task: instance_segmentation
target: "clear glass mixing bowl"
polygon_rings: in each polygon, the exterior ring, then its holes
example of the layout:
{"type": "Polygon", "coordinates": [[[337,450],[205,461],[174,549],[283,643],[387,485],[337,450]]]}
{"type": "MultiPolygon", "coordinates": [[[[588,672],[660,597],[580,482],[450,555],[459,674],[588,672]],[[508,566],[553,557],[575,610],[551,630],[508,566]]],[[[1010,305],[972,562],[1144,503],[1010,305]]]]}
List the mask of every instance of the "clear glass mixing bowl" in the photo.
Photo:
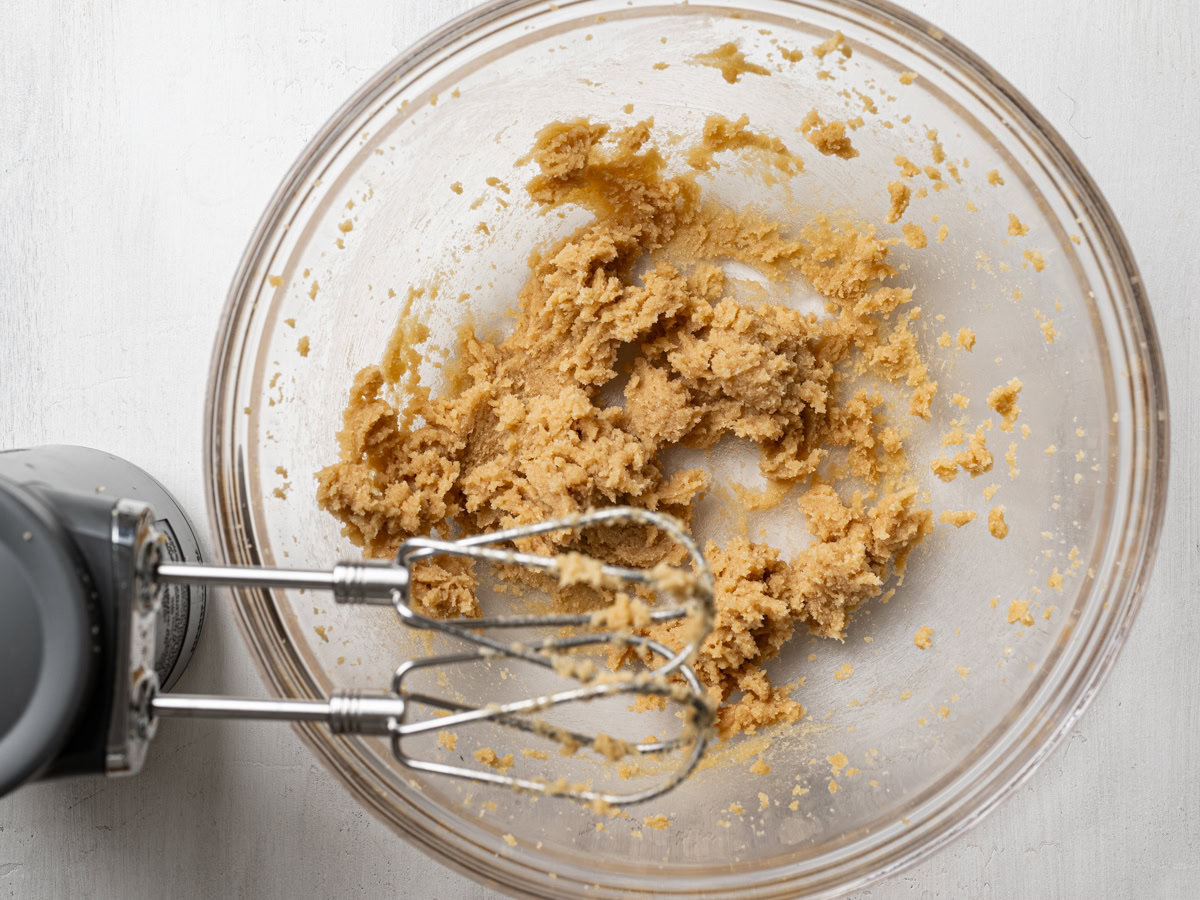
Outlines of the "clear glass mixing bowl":
{"type": "MultiPolygon", "coordinates": [[[[568,803],[530,799],[401,770],[382,743],[300,727],[313,751],[377,817],[442,861],[507,891],[545,897],[714,896],[764,897],[837,894],[908,865],[968,828],[1027,776],[1074,723],[1108,671],[1136,612],[1158,536],[1167,472],[1166,394],[1158,343],[1131,252],[1100,193],[1062,140],[1011,86],[968,51],[917,17],[882,3],[754,0],[721,4],[567,0],[493,3],[447,25],[395,60],[337,112],[287,175],[247,248],[230,293],[214,354],[208,400],[209,503],[222,554],[233,563],[323,565],[356,552],[316,504],[312,473],[336,458],[335,435],[353,372],[381,358],[409,287],[433,286],[412,305],[436,345],[451,346],[463,320],[494,333],[524,278],[529,250],[580,223],[582,215],[542,216],[520,194],[529,172],[513,167],[543,123],[582,115],[618,125],[653,115],[657,133],[694,137],[708,113],[748,114],[753,127],[781,137],[806,158],[807,170],[791,186],[813,213],[832,206],[881,220],[899,152],[928,163],[927,127],[935,128],[964,180],[913,205],[931,238],[927,250],[894,249],[923,311],[920,344],[938,363],[942,392],[932,427],[917,430],[912,454],[928,459],[955,410],[943,401],[954,390],[970,396],[974,422],[990,389],[1016,375],[1024,382],[1016,480],[1007,477],[1004,434],[990,478],[929,484],[935,509],[986,509],[978,490],[997,481],[1012,533],[997,542],[979,521],[958,531],[942,525],[920,550],[894,599],[862,610],[845,643],[798,638],[772,667],[780,681],[803,675],[808,720],[768,741],[742,737],[674,793],[597,832],[593,815],[568,803]],[[863,155],[851,164],[814,153],[794,129],[810,107],[840,119],[864,110],[859,90],[878,106],[853,137],[863,155]],[[729,40],[772,73],[731,82],[690,59],[729,40]],[[973,354],[938,355],[937,335],[967,326],[979,336],[973,354]],[[810,49],[838,29],[854,53],[818,61],[810,49]],[[859,771],[830,795],[828,757],[839,752],[859,771]],[[1029,598],[1034,624],[1009,623],[1008,603],[1029,598]],[[934,628],[933,649],[917,650],[912,633],[922,625],[934,628]],[[1009,212],[1031,228],[1020,242],[1007,237],[1009,212]],[[640,816],[669,813],[667,830],[642,829],[640,816]],[[1030,246],[1043,252],[1047,266],[1036,273],[1021,255],[1030,246]],[[1051,318],[1058,339],[1045,342],[1039,315],[1051,318]],[[1053,570],[1068,573],[1060,594],[1047,584],[1053,570]],[[761,755],[772,768],[767,776],[748,771],[761,755]],[[800,63],[784,60],[780,47],[805,52],[800,63]],[[833,676],[847,662],[853,677],[833,676]]],[[[286,697],[321,696],[335,686],[383,688],[396,662],[427,650],[384,611],[335,608],[327,597],[241,590],[237,602],[245,634],[273,690],[286,697]]],[[[704,183],[733,205],[774,203],[771,189],[727,166],[704,183]]],[[[778,510],[758,521],[785,550],[806,540],[799,516],[778,510]]],[[[471,696],[501,689],[494,674],[465,672],[453,686],[471,696]]],[[[421,374],[436,389],[441,374],[431,353],[421,374]]],[[[457,757],[486,741],[462,731],[457,757]]],[[[718,479],[737,466],[716,456],[718,479]]]]}

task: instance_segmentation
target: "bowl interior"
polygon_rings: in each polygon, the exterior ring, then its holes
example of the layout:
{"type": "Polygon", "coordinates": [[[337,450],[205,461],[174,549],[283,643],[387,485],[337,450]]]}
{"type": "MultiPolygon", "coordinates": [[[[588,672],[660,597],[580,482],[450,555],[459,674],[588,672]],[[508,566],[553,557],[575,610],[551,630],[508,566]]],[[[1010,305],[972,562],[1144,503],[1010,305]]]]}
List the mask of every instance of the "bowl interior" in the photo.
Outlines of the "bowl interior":
{"type": "MultiPolygon", "coordinates": [[[[899,225],[883,225],[897,153],[931,166],[933,128],[958,176],[913,202],[904,221],[921,223],[930,241],[921,251],[899,242],[891,252],[922,313],[913,330],[940,386],[929,425],[913,420],[910,450],[934,511],[974,509],[981,517],[961,530],[941,523],[916,553],[890,601],[861,609],[844,643],[798,635],[770,667],[777,682],[804,678],[794,694],[809,714],[795,726],[722,744],[686,785],[623,818],[603,820],[573,805],[411,772],[397,765],[384,742],[311,733],[322,753],[376,811],[450,861],[524,889],[573,894],[598,881],[600,891],[770,891],[811,878],[856,878],[855,855],[911,851],[924,826],[965,817],[996,794],[980,789],[1062,723],[1061,697],[1112,622],[1102,585],[1120,559],[1113,535],[1123,523],[1137,357],[1119,338],[1117,283],[1098,227],[1022,121],[931,49],[880,16],[818,4],[746,3],[736,16],[713,7],[583,2],[481,15],[470,31],[453,35],[339,113],[276,208],[240,289],[240,355],[216,375],[228,392],[231,458],[219,461],[238,483],[241,537],[229,539],[269,564],[322,566],[358,553],[316,504],[313,473],[336,458],[335,436],[353,373],[379,360],[404,310],[430,329],[422,349],[421,382],[438,391],[444,358],[464,322],[486,335],[503,335],[532,250],[587,220],[580,210],[544,215],[523,193],[531,168],[517,165],[544,123],[583,116],[618,126],[654,117],[654,139],[669,157],[696,138],[708,114],[740,115],[805,157],[804,173],[768,186],[734,158],[701,180],[706,192],[736,208],[755,204],[796,225],[821,212],[844,212],[901,239],[899,225]],[[997,461],[989,474],[942,484],[926,468],[960,410],[947,401],[955,391],[967,397],[972,426],[988,416],[988,391],[1016,376],[1022,381],[1020,428],[989,439],[997,461]],[[864,119],[851,138],[862,155],[849,161],[817,154],[796,127],[814,107],[826,118],[864,119]],[[769,72],[730,82],[693,58],[730,41],[769,72]],[[1002,502],[1011,532],[1003,541],[988,535],[986,510],[1002,502]],[[837,28],[846,35],[853,56],[812,53],[837,28]],[[938,346],[940,334],[974,330],[974,352],[938,346]],[[644,827],[641,818],[661,812],[672,820],[665,831],[644,827]],[[1012,600],[1026,601],[1032,620],[1009,621],[1012,600]],[[915,647],[914,631],[932,627],[932,648],[915,647]],[[1010,236],[1010,213],[1030,230],[1010,236]],[[1011,442],[1019,475],[1003,460],[1011,442]],[[770,774],[750,771],[761,757],[770,774]]],[[[283,591],[254,599],[258,648],[284,690],[384,689],[397,662],[448,645],[412,636],[385,610],[335,607],[327,596],[283,591]]],[[[605,778],[601,765],[521,757],[522,741],[485,729],[461,729],[453,752],[429,738],[407,747],[413,755],[469,765],[480,746],[514,753],[519,774],[605,778]]],[[[521,697],[542,677],[499,662],[446,674],[442,687],[468,698],[521,697]]],[[[747,521],[786,553],[810,540],[794,500],[747,521]]],[[[725,443],[703,458],[722,484],[761,485],[751,456],[725,443]]],[[[700,508],[698,534],[725,537],[737,526],[719,489],[700,508]]],[[[771,301],[811,305],[814,295],[791,284],[771,301]]],[[[669,717],[646,714],[646,732],[668,727],[669,717]]]]}

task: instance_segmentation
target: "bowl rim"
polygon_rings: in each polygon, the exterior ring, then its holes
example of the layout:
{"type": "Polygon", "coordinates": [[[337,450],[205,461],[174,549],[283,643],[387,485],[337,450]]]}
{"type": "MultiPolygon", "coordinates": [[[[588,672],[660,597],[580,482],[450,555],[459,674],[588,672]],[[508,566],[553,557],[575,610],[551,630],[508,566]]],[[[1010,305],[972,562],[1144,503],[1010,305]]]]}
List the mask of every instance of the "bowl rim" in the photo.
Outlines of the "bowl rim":
{"type": "MultiPolygon", "coordinates": [[[[1130,375],[1131,391],[1147,420],[1133,425],[1131,459],[1144,465],[1134,476],[1141,506],[1121,555],[1124,571],[1109,590],[1115,609],[1081,674],[1067,682],[1070,689],[1050,707],[1055,714],[1049,725],[1018,745],[1015,759],[981,775],[926,823],[907,828],[870,851],[870,870],[845,872],[835,865],[808,884],[817,891],[811,896],[839,896],[915,865],[967,831],[1025,782],[1077,723],[1111,671],[1144,597],[1161,535],[1169,470],[1169,424],[1165,368],[1148,297],[1129,243],[1101,191],[1064,139],[1017,89],[979,56],[927,20],[886,0],[818,0],[847,14],[867,17],[915,42],[963,75],[973,79],[1016,118],[1079,197],[1103,243],[1103,254],[1119,278],[1113,304],[1127,316],[1140,378],[1130,375]]],[[[204,439],[207,509],[217,553],[229,563],[254,564],[260,559],[241,486],[245,472],[231,425],[236,395],[227,378],[244,344],[245,329],[239,327],[251,312],[249,285],[260,275],[259,262],[289,205],[311,176],[315,163],[341,139],[348,125],[397,79],[483,26],[536,7],[551,13],[544,0],[491,0],[446,22],[392,59],[335,111],[289,169],[257,223],[236,270],[220,318],[210,363],[205,406],[204,439]]],[[[347,777],[328,737],[312,724],[294,726],[305,744],[363,805],[430,856],[479,881],[532,896],[561,896],[569,883],[530,879],[530,867],[498,859],[491,851],[461,837],[454,848],[441,840],[450,829],[426,829],[421,822],[398,823],[381,802],[347,777]]],[[[253,619],[271,604],[263,592],[235,590],[238,626],[267,685],[276,696],[310,696],[309,687],[270,664],[275,650],[253,619]]],[[[791,896],[802,883],[777,869],[777,877],[752,887],[753,896],[791,896]]],[[[767,0],[775,5],[811,8],[804,0],[767,0]]],[[[668,8],[677,4],[660,0],[638,0],[636,5],[668,8]]],[[[737,10],[737,0],[697,6],[737,10]]],[[[563,0],[556,8],[565,9],[591,0],[563,0]]]]}

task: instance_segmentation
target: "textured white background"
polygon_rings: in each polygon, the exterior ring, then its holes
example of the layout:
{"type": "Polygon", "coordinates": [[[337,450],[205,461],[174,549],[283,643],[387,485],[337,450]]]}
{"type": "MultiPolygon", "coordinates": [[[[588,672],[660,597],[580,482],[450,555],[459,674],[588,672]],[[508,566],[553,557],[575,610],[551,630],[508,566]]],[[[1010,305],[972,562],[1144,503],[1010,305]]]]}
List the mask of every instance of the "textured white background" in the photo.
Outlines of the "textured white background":
{"type": "MultiPolygon", "coordinates": [[[[469,1],[201,2],[27,0],[0,4],[0,447],[65,441],[100,446],[153,470],[203,525],[202,403],[210,345],[226,289],[241,250],[277,182],[324,120],[365,79],[420,35],[469,6],[469,1]]],[[[967,836],[919,867],[859,895],[872,898],[1199,897],[1200,889],[1200,519],[1200,457],[1188,451],[1200,434],[1197,410],[1200,322],[1192,296],[1198,279],[1196,142],[1200,140],[1200,5],[1168,0],[907,0],[907,5],[971,46],[1016,84],[1072,144],[1105,192],[1129,236],[1147,282],[1165,352],[1173,403],[1171,496],[1157,569],[1139,620],[1115,671],[1082,723],[1025,787],[967,836]]],[[[493,894],[423,857],[358,808],[284,726],[165,722],[141,777],[34,786],[0,802],[0,898],[378,897],[483,898],[493,894]]],[[[220,600],[212,605],[207,633],[181,688],[255,694],[262,687],[220,600]]]]}

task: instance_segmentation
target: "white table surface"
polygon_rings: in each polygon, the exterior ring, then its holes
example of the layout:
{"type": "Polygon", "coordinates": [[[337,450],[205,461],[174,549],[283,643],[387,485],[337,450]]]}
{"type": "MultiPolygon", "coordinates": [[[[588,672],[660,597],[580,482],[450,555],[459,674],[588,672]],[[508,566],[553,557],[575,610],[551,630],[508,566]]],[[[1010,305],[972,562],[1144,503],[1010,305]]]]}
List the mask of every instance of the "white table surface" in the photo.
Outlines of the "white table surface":
{"type": "MultiPolygon", "coordinates": [[[[62,442],[90,444],[120,454],[156,473],[203,525],[202,403],[210,347],[226,289],[245,242],[277,182],[322,122],[359,84],[421,34],[471,5],[463,0],[160,3],[153,0],[25,0],[0,7],[0,447],[62,442]]],[[[1164,348],[1173,403],[1171,496],[1158,564],[1140,617],[1115,671],[1081,724],[1030,781],[975,830],[922,865],[858,895],[872,898],[1199,897],[1200,888],[1200,518],[1197,514],[1200,456],[1188,452],[1199,434],[1200,319],[1195,304],[1200,118],[1200,4],[1168,0],[907,0],[907,5],[971,46],[1015,83],[1068,139],[1104,191],[1130,238],[1146,280],[1164,348]]],[[[165,722],[139,778],[34,785],[0,801],[0,898],[375,897],[484,898],[494,894],[422,856],[359,808],[284,726],[165,722]]],[[[263,689],[227,609],[218,598],[182,689],[254,694],[263,689]]]]}

